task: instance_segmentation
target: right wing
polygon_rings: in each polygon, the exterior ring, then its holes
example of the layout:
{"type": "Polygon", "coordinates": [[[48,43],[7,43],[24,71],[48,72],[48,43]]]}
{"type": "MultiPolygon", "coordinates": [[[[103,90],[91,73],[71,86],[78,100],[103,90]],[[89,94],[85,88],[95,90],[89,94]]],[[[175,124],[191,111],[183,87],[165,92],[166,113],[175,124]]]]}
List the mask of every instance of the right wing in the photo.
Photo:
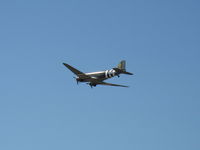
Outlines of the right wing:
{"type": "Polygon", "coordinates": [[[103,85],[114,86],[124,87],[128,87],[130,86],[121,85],[109,83],[103,82],[97,82],[97,84],[103,85]]]}
{"type": "Polygon", "coordinates": [[[81,78],[91,78],[91,77],[87,75],[73,67],[65,63],[62,64],[66,67],[76,75],[81,78]]]}

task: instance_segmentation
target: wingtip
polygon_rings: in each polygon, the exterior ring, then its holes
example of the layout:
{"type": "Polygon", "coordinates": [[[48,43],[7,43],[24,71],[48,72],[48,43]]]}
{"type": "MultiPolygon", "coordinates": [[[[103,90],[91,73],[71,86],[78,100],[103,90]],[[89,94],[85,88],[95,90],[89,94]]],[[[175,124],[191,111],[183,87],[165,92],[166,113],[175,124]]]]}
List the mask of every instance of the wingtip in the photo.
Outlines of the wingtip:
{"type": "Polygon", "coordinates": [[[127,73],[127,74],[132,75],[134,75],[134,73],[128,72],[127,73]]]}
{"type": "Polygon", "coordinates": [[[68,65],[69,64],[63,63],[62,64],[67,67],[68,65]]]}
{"type": "Polygon", "coordinates": [[[64,66],[68,68],[70,66],[68,64],[64,63],[62,63],[64,66]]]}
{"type": "Polygon", "coordinates": [[[122,87],[129,88],[131,86],[124,85],[119,86],[122,87]]]}

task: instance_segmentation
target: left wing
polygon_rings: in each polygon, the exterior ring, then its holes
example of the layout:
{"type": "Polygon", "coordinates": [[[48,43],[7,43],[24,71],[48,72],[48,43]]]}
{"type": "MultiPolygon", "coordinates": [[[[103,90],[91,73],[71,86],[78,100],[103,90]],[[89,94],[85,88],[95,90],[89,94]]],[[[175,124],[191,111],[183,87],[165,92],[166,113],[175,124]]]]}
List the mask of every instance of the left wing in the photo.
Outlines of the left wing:
{"type": "Polygon", "coordinates": [[[73,67],[68,64],[64,63],[63,64],[63,65],[73,72],[73,73],[77,75],[80,74],[84,74],[84,73],[73,67]]]}
{"type": "Polygon", "coordinates": [[[64,63],[62,64],[66,67],[76,75],[80,78],[83,79],[90,79],[91,77],[82,72],[75,68],[69,65],[69,64],[64,63]]]}
{"type": "Polygon", "coordinates": [[[109,83],[103,82],[98,82],[97,84],[103,85],[114,86],[124,87],[128,87],[130,86],[121,85],[109,83]]]}

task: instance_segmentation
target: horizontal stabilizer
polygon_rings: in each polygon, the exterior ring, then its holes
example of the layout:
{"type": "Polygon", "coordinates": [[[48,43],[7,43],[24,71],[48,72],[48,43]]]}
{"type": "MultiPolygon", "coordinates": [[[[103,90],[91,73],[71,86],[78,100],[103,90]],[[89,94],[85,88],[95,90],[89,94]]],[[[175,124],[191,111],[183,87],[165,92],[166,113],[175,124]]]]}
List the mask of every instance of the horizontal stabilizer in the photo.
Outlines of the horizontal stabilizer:
{"type": "Polygon", "coordinates": [[[132,73],[122,70],[118,68],[112,68],[118,73],[120,73],[129,75],[133,75],[133,73],[132,73]]]}
{"type": "Polygon", "coordinates": [[[122,71],[123,74],[132,75],[134,74],[129,72],[124,71],[123,73],[122,71]]]}
{"type": "Polygon", "coordinates": [[[133,73],[127,72],[126,69],[126,62],[127,61],[123,60],[118,64],[117,68],[112,68],[119,73],[130,75],[133,75],[133,73]]]}

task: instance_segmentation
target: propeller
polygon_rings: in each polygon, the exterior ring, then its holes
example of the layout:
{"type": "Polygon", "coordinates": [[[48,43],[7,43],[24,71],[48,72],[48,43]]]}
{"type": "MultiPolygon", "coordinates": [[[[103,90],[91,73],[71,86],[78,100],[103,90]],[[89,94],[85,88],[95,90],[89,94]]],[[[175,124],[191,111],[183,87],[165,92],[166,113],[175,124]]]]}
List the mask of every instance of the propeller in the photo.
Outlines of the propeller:
{"type": "Polygon", "coordinates": [[[76,80],[78,86],[79,82],[77,78],[76,77],[72,77],[76,80]]]}

